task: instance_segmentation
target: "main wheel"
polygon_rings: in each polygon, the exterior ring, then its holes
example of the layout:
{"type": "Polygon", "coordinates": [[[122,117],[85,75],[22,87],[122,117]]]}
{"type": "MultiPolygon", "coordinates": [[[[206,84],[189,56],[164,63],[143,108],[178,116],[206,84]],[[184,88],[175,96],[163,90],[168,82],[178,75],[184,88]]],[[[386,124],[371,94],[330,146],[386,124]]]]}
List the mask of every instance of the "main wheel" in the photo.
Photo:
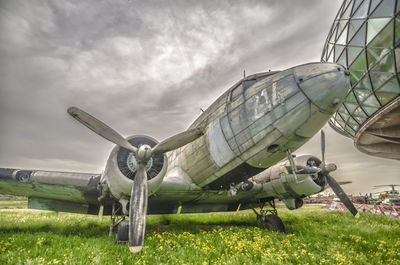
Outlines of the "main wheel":
{"type": "Polygon", "coordinates": [[[285,233],[286,231],[284,224],[280,218],[277,215],[269,214],[268,215],[262,216],[260,222],[262,228],[266,228],[277,232],[285,233]]]}
{"type": "Polygon", "coordinates": [[[127,220],[123,220],[118,224],[118,228],[116,236],[117,242],[128,242],[129,240],[129,223],[127,220]]]}

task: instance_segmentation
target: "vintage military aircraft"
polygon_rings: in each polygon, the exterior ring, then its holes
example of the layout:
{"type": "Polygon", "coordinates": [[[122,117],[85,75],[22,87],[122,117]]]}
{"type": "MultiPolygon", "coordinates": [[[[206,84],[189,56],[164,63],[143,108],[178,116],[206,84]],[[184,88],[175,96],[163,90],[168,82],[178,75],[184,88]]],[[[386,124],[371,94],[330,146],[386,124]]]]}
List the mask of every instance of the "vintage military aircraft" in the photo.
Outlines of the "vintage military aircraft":
{"type": "Polygon", "coordinates": [[[275,230],[284,231],[284,226],[275,209],[274,198],[282,200],[290,210],[302,207],[302,198],[319,192],[330,186],[354,215],[358,213],[339,185],[329,174],[337,166],[325,163],[325,138],[322,132],[322,160],[310,155],[294,157],[290,152],[297,149],[318,132],[340,105],[349,90],[349,72],[341,65],[330,63],[309,63],[281,71],[261,73],[249,76],[239,81],[229,89],[195,120],[188,130],[171,137],[159,143],[150,136],[136,135],[125,138],[102,122],[76,107],[70,107],[67,113],[99,135],[116,144],[109,157],[103,174],[91,174],[0,168],[0,193],[28,196],[28,208],[92,214],[111,214],[110,236],[118,225],[117,237],[119,241],[128,241],[131,252],[140,252],[144,241],[146,214],[192,213],[218,211],[235,211],[239,209],[252,209],[256,212],[258,222],[262,225],[269,225],[275,230]],[[273,210],[262,210],[266,203],[270,204],[273,210]],[[286,156],[287,160],[275,165],[286,156]],[[254,209],[261,205],[260,212],[254,209]],[[129,221],[124,220],[129,215],[129,221]]]}

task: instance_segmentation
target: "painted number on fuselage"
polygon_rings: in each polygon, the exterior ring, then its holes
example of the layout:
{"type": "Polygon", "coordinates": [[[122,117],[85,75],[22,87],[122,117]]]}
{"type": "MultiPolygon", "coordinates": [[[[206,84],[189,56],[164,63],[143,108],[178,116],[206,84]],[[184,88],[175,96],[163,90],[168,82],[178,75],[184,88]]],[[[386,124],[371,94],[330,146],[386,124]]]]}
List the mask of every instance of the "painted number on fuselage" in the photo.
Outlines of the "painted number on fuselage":
{"type": "Polygon", "coordinates": [[[271,86],[263,89],[249,99],[247,103],[247,109],[250,119],[254,121],[260,118],[268,112],[274,109],[278,105],[282,103],[282,97],[280,92],[277,88],[277,82],[274,82],[271,86]]]}

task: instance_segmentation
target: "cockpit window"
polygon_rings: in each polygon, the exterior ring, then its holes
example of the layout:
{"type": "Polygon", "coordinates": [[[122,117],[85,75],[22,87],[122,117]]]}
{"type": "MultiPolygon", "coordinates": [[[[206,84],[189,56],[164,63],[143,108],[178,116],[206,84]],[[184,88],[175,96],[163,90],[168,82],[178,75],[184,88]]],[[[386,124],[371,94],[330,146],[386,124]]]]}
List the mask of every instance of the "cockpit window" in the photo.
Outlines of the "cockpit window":
{"type": "Polygon", "coordinates": [[[253,80],[246,80],[244,81],[245,85],[244,84],[245,89],[249,88],[257,82],[257,80],[255,79],[251,79],[253,80]]]}
{"type": "Polygon", "coordinates": [[[231,95],[231,101],[233,101],[238,98],[242,93],[243,95],[243,85],[241,82],[239,85],[232,90],[231,95]]]}

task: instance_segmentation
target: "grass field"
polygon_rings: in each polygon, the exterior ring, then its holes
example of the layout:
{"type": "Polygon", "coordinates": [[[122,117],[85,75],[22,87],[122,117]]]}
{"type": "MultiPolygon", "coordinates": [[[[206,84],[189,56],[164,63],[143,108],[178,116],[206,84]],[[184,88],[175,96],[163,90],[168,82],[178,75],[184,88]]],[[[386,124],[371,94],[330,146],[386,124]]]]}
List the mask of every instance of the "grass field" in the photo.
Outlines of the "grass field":
{"type": "Polygon", "coordinates": [[[8,201],[0,201],[0,205],[8,206],[9,205],[22,205],[26,206],[28,202],[26,201],[28,200],[12,200],[8,201]]]}
{"type": "Polygon", "coordinates": [[[285,223],[287,232],[283,234],[255,228],[255,214],[250,211],[230,213],[194,214],[186,215],[164,215],[148,216],[145,243],[146,248],[136,256],[130,253],[126,244],[116,244],[108,238],[109,217],[102,217],[63,213],[59,213],[21,209],[0,209],[0,264],[400,264],[400,221],[386,217],[362,214],[359,219],[355,219],[348,213],[329,211],[310,206],[294,211],[280,209],[280,215],[285,223]]]}

